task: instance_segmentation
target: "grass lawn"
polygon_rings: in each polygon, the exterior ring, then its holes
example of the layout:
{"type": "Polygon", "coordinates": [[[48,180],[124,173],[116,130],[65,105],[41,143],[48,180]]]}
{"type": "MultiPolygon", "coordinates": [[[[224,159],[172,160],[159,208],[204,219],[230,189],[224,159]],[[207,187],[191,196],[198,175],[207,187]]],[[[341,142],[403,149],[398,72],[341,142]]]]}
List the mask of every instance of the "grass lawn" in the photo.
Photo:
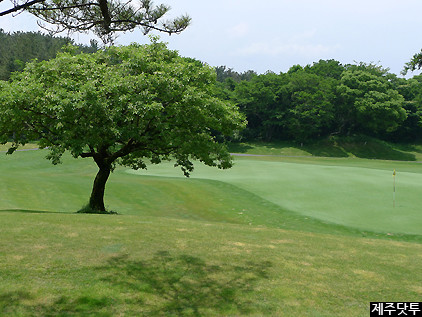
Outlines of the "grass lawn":
{"type": "Polygon", "coordinates": [[[422,244],[342,236],[212,222],[173,219],[160,217],[145,217],[120,215],[114,216],[12,212],[2,212],[1,216],[0,267],[0,311],[2,315],[25,316],[87,315],[104,316],[136,315],[153,316],[199,316],[237,316],[241,315],[260,316],[368,316],[369,301],[419,301],[422,294],[422,277],[420,271],[422,244]]]}
{"type": "Polygon", "coordinates": [[[295,316],[368,316],[369,301],[420,301],[422,294],[420,267],[422,263],[422,222],[417,207],[421,205],[422,176],[421,165],[415,162],[382,161],[354,158],[276,157],[237,157],[233,169],[224,171],[198,166],[190,179],[183,178],[181,172],[166,163],[138,173],[124,168],[117,169],[110,178],[106,192],[106,204],[120,215],[86,215],[73,213],[87,202],[96,168],[90,160],[76,160],[66,157],[63,165],[53,166],[44,159],[45,151],[15,152],[12,156],[0,155],[0,315],[15,316],[200,316],[295,316]],[[396,168],[396,208],[392,206],[392,170],[396,168]]]}

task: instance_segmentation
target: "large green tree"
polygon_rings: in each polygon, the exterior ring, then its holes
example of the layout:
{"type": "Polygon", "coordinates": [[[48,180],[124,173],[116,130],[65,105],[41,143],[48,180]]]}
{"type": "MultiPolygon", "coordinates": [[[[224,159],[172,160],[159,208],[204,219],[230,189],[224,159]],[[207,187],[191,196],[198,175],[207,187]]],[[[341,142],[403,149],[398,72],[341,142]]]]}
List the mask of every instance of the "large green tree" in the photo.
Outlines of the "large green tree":
{"type": "Polygon", "coordinates": [[[401,142],[405,141],[409,142],[413,142],[421,139],[422,135],[422,75],[417,75],[410,79],[400,78],[396,78],[394,82],[397,90],[405,99],[404,109],[407,111],[407,118],[399,128],[393,134],[389,136],[392,140],[401,142]]]}
{"type": "Polygon", "coordinates": [[[284,116],[286,111],[285,106],[281,99],[285,97],[280,90],[286,83],[286,77],[283,73],[279,75],[271,72],[252,77],[250,81],[242,81],[236,85],[233,95],[233,99],[240,109],[246,115],[248,122],[248,126],[244,134],[247,138],[258,139],[269,141],[280,136],[283,132],[284,120],[284,116]]]}
{"type": "Polygon", "coordinates": [[[235,86],[232,98],[246,115],[248,120],[248,126],[244,134],[247,138],[258,138],[268,141],[274,139],[291,139],[301,142],[329,133],[334,117],[335,87],[338,81],[327,75],[328,71],[324,71],[323,75],[318,75],[308,67],[304,69],[299,66],[294,66],[286,73],[277,74],[269,72],[265,74],[255,76],[249,81],[242,81],[235,86]]]}
{"type": "Polygon", "coordinates": [[[313,138],[316,138],[322,135],[332,127],[332,123],[334,116],[334,98],[333,88],[336,82],[333,78],[326,77],[322,77],[310,72],[306,70],[299,70],[289,74],[289,82],[286,88],[288,95],[288,110],[285,117],[286,122],[285,124],[290,138],[294,139],[301,142],[308,141],[313,138]]]}
{"type": "Polygon", "coordinates": [[[113,47],[90,54],[72,54],[71,49],[48,61],[29,63],[22,73],[16,73],[10,82],[3,82],[0,91],[0,143],[5,144],[12,137],[13,144],[10,153],[19,145],[37,139],[40,147],[49,149],[48,158],[58,164],[63,153],[68,150],[73,157],[93,158],[99,169],[95,179],[89,203],[90,209],[97,212],[106,212],[104,205],[105,184],[116,164],[127,166],[137,169],[146,167],[147,162],[158,163],[172,158],[188,177],[193,168],[193,159],[210,166],[229,168],[233,163],[225,145],[216,142],[215,132],[229,136],[244,126],[244,120],[235,106],[212,96],[212,84],[216,81],[215,70],[198,61],[181,57],[176,51],[169,50],[166,45],[154,39],[150,45],[133,45],[126,47],[113,47]]]}
{"type": "Polygon", "coordinates": [[[406,118],[406,110],[403,108],[405,99],[395,90],[393,85],[388,79],[383,72],[378,72],[375,67],[368,66],[364,67],[361,65],[358,67],[353,66],[343,72],[338,90],[342,99],[342,104],[341,109],[338,109],[338,122],[341,122],[342,128],[351,132],[355,132],[375,134],[394,131],[406,118]]]}

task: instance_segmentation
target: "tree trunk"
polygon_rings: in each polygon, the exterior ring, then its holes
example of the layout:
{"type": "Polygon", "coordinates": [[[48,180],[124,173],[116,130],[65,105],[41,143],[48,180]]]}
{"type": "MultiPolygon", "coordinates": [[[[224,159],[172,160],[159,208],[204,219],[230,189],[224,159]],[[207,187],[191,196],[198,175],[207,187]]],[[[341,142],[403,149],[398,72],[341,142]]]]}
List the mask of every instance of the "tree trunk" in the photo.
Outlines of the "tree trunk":
{"type": "Polygon", "coordinates": [[[111,166],[101,165],[94,181],[94,182],[90,199],[89,204],[89,208],[94,212],[103,213],[107,213],[105,209],[104,202],[105,185],[110,175],[111,171],[111,166]]]}

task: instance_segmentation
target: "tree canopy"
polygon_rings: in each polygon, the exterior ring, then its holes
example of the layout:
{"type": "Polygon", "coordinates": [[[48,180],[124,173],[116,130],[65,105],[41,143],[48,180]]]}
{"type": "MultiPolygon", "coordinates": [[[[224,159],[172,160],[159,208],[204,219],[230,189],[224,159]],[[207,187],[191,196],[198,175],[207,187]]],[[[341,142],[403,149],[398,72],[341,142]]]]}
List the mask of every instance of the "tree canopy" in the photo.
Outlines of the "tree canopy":
{"type": "Polygon", "coordinates": [[[0,13],[0,17],[5,15],[24,10],[34,15],[42,21],[48,24],[39,24],[50,32],[57,33],[64,31],[73,32],[85,32],[92,31],[106,43],[112,43],[115,37],[116,32],[120,32],[131,31],[138,27],[142,28],[145,34],[152,30],[156,30],[170,34],[179,33],[186,29],[190,22],[190,17],[185,15],[169,20],[163,20],[164,16],[170,11],[170,7],[164,4],[154,5],[153,0],[142,0],[136,1],[136,6],[133,1],[110,0],[96,0],[92,1],[86,0],[11,0],[12,7],[0,13]]]}
{"type": "Polygon", "coordinates": [[[14,74],[11,81],[2,83],[0,89],[0,143],[13,142],[10,153],[30,140],[38,140],[40,147],[49,149],[48,158],[58,164],[63,153],[68,150],[74,157],[93,158],[99,168],[92,191],[89,206],[92,210],[105,212],[103,197],[106,182],[116,163],[136,169],[146,168],[148,162],[156,164],[173,158],[187,176],[193,169],[193,160],[198,160],[207,165],[222,168],[231,168],[231,157],[224,145],[216,142],[216,133],[229,136],[245,126],[244,119],[235,106],[229,102],[224,102],[212,96],[212,84],[217,80],[214,69],[198,61],[181,57],[176,51],[169,50],[165,44],[154,39],[150,45],[133,45],[126,47],[111,47],[92,54],[74,54],[71,47],[52,60],[28,63],[23,72],[14,74]]]}
{"type": "Polygon", "coordinates": [[[309,142],[330,135],[341,135],[345,136],[360,134],[397,141],[414,141],[422,138],[422,105],[421,100],[422,82],[418,75],[411,79],[400,78],[378,65],[362,63],[344,65],[334,60],[322,60],[306,66],[294,65],[285,73],[276,74],[271,72],[240,79],[240,74],[224,67],[218,67],[220,83],[216,87],[215,94],[228,100],[233,100],[247,117],[248,125],[240,136],[247,140],[293,140],[300,143],[309,142]]]}
{"type": "Polygon", "coordinates": [[[407,116],[404,107],[404,97],[399,94],[385,77],[372,74],[368,71],[351,69],[345,71],[342,76],[339,88],[340,94],[356,120],[355,124],[359,124],[361,128],[365,132],[371,131],[377,133],[381,131],[394,131],[407,116]]]}

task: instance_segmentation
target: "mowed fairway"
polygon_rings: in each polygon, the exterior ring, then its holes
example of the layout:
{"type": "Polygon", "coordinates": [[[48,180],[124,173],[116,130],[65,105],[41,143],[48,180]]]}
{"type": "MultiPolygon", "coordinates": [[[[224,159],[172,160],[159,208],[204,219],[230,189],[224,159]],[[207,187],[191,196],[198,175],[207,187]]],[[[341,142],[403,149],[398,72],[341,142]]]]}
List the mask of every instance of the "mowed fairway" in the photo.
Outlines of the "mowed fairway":
{"type": "MultiPolygon", "coordinates": [[[[352,159],[260,157],[237,157],[235,167],[227,171],[216,171],[210,168],[198,165],[192,177],[197,178],[218,180],[237,186],[263,198],[285,209],[328,222],[364,230],[388,233],[422,234],[422,165],[418,163],[395,162],[352,159]],[[395,206],[393,206],[393,172],[396,168],[396,182],[395,206]]],[[[172,164],[168,163],[164,166],[151,167],[146,173],[148,175],[181,177],[179,172],[173,168],[172,164]]],[[[127,171],[131,173],[146,174],[145,172],[127,171]]]]}
{"type": "Polygon", "coordinates": [[[422,260],[421,217],[417,207],[421,205],[422,177],[419,163],[348,159],[260,157],[237,157],[233,169],[225,171],[198,166],[190,179],[183,178],[181,171],[166,163],[136,172],[121,167],[113,173],[107,186],[106,205],[120,215],[86,215],[73,213],[87,202],[96,168],[90,160],[75,160],[66,156],[62,165],[54,166],[44,159],[46,151],[28,151],[0,157],[0,315],[17,316],[293,316],[369,316],[369,301],[419,301],[422,296],[422,260]],[[396,168],[396,208],[392,206],[392,170],[396,168]]]}

